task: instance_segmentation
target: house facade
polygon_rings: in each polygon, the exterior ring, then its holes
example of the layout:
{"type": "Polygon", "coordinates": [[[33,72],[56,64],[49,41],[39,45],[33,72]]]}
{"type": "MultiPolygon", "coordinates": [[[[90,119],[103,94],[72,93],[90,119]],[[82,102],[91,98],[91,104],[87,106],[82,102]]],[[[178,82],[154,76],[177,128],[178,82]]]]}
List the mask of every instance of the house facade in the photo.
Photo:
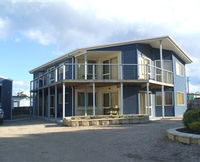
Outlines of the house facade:
{"type": "Polygon", "coordinates": [[[0,76],[0,108],[4,110],[4,119],[7,120],[11,120],[12,116],[12,80],[4,77],[2,76],[0,76]]]}
{"type": "Polygon", "coordinates": [[[151,117],[163,117],[182,116],[187,108],[186,84],[185,65],[192,62],[185,52],[169,36],[125,42],[117,43],[79,49],[55,59],[30,71],[33,76],[31,83],[31,102],[33,109],[33,115],[44,118],[51,118],[55,119],[62,118],[69,116],[123,114],[147,114],[151,117]]]}

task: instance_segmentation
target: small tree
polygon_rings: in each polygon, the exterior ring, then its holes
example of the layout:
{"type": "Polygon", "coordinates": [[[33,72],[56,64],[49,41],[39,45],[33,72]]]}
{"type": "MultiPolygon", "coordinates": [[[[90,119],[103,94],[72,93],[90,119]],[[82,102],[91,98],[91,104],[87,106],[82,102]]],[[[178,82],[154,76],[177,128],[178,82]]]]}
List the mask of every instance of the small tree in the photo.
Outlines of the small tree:
{"type": "Polygon", "coordinates": [[[25,91],[19,91],[18,93],[17,91],[17,96],[22,97],[29,97],[23,92],[25,91]]]}

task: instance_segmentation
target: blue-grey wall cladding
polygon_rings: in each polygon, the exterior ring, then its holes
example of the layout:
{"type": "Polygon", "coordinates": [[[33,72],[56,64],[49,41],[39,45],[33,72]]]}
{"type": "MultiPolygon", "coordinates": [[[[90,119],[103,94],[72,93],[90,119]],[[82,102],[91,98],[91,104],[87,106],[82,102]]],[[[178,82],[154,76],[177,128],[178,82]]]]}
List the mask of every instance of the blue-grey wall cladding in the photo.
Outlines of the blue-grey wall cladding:
{"type": "Polygon", "coordinates": [[[11,113],[12,103],[12,81],[10,80],[8,80],[4,79],[6,80],[2,80],[2,107],[4,111],[4,118],[5,120],[9,120],[11,119],[12,111],[11,113]]]}
{"type": "MultiPolygon", "coordinates": [[[[114,47],[110,47],[98,49],[90,50],[91,51],[121,51],[121,56],[122,64],[137,64],[137,57],[136,44],[130,44],[128,45],[123,45],[114,47]]],[[[123,79],[127,80],[132,79],[137,79],[137,67],[136,65],[132,66],[134,65],[124,65],[123,68],[123,79]]]]}
{"type": "MultiPolygon", "coordinates": [[[[33,75],[34,78],[37,78],[41,72],[42,73],[43,73],[47,71],[47,69],[53,66],[57,67],[61,64],[65,62],[66,63],[72,63],[72,60],[75,58],[71,57],[69,57],[64,60],[58,62],[50,66],[45,67],[45,70],[37,72],[36,71],[33,75]]],[[[73,66],[69,65],[67,66],[66,67],[66,77],[70,78],[72,76],[72,72],[71,74],[72,70],[71,71],[72,67],[73,66]]]]}
{"type": "MultiPolygon", "coordinates": [[[[146,44],[137,44],[136,46],[137,50],[137,54],[142,54],[147,57],[154,61],[155,60],[159,60],[160,58],[160,49],[154,48],[153,49],[150,45],[146,44]]],[[[163,59],[166,60],[172,60],[172,56],[173,52],[168,50],[163,50],[163,59]]]]}
{"type": "Polygon", "coordinates": [[[183,64],[184,66],[184,63],[175,55],[173,55],[173,68],[174,74],[173,72],[174,76],[174,99],[175,103],[174,101],[175,107],[175,116],[182,116],[182,114],[186,111],[187,107],[187,102],[186,85],[186,76],[180,76],[176,74],[176,62],[179,62],[183,64]],[[177,92],[183,92],[184,94],[184,101],[185,101],[184,105],[177,105],[177,95],[176,97],[177,92]]]}
{"type": "Polygon", "coordinates": [[[126,114],[137,114],[139,113],[138,106],[138,96],[139,88],[141,88],[137,85],[124,85],[123,88],[123,110],[124,108],[123,113],[126,114]]]}

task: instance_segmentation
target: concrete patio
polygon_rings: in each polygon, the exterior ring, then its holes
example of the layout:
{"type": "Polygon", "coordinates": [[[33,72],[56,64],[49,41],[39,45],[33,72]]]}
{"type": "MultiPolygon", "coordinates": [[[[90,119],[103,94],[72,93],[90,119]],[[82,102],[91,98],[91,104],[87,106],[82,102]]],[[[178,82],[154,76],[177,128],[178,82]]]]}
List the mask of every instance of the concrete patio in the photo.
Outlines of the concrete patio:
{"type": "Polygon", "coordinates": [[[1,126],[0,127],[0,162],[9,161],[21,162],[26,161],[50,161],[107,161],[146,161],[150,162],[161,161],[170,161],[195,162],[200,161],[200,147],[195,145],[186,145],[176,142],[171,141],[166,138],[166,129],[183,126],[180,120],[160,120],[151,122],[147,124],[115,125],[117,126],[85,127],[65,127],[51,122],[47,122],[39,120],[25,120],[27,121],[8,122],[1,126]]]}

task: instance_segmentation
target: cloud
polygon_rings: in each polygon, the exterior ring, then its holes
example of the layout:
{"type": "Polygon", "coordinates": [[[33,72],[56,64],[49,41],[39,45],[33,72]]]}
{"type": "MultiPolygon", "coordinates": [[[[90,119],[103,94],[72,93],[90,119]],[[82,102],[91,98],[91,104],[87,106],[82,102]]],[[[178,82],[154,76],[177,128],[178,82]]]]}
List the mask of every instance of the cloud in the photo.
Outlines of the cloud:
{"type": "Polygon", "coordinates": [[[9,20],[5,19],[4,19],[0,17],[0,39],[2,39],[8,36],[10,31],[10,27],[9,20]]]}
{"type": "Polygon", "coordinates": [[[198,86],[200,79],[194,72],[199,70],[199,61],[200,59],[199,54],[200,48],[199,44],[200,40],[200,23],[199,19],[200,11],[200,0],[194,0],[187,1],[179,0],[162,0],[164,1],[156,0],[118,0],[103,0],[99,1],[89,0],[78,0],[74,1],[70,0],[5,0],[0,2],[0,6],[1,10],[0,15],[0,39],[7,37],[10,34],[17,33],[22,35],[33,41],[37,42],[42,45],[49,45],[53,44],[57,46],[57,49],[51,53],[62,54],[77,48],[81,47],[114,42],[137,39],[139,38],[159,36],[164,35],[171,35],[186,51],[194,59],[194,63],[192,65],[188,65],[188,75],[190,76],[191,84],[194,86],[198,86]]]}
{"type": "Polygon", "coordinates": [[[44,34],[39,30],[38,29],[34,30],[35,29],[31,29],[29,30],[24,32],[25,35],[29,38],[37,41],[41,44],[43,45],[47,45],[53,42],[53,39],[50,37],[52,36],[47,33],[44,33],[44,34]]]}

